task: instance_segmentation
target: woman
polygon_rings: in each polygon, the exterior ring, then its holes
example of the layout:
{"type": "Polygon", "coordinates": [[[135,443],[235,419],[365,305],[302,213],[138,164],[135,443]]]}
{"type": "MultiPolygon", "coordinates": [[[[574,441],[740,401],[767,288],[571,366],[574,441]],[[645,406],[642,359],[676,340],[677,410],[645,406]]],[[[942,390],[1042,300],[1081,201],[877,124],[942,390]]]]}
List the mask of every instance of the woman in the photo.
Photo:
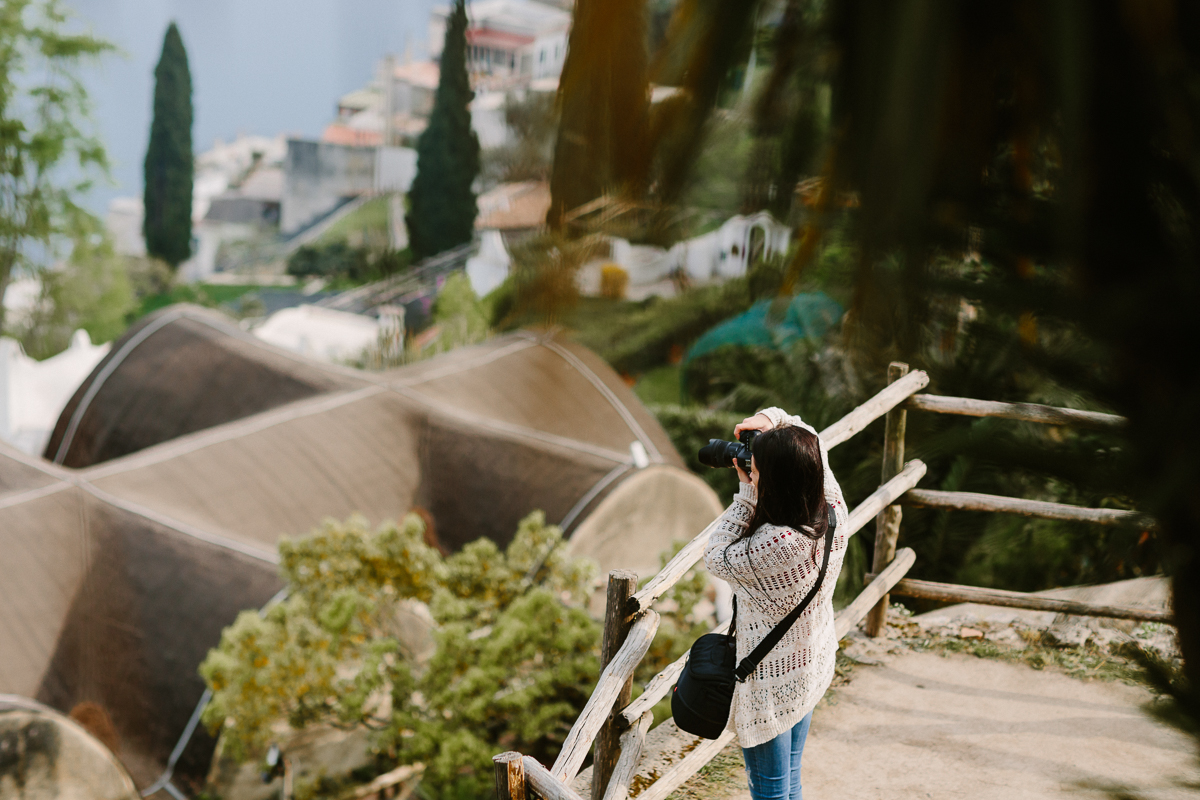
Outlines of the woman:
{"type": "Polygon", "coordinates": [[[838,520],[827,571],[819,591],[805,611],[746,681],[736,686],[729,725],[737,734],[748,770],[752,800],[801,800],[801,755],[814,707],[833,679],[837,647],[832,597],[845,552],[847,509],[839,486],[828,466],[827,453],[816,432],[801,419],[771,407],[736,425],[735,435],[746,429],[761,431],[752,444],[751,474],[746,475],[734,461],[742,484],[734,502],[721,519],[706,548],[705,561],[711,573],[733,584],[737,603],[736,634],[738,662],[745,658],[776,624],[802,601],[817,579],[830,510],[838,520]]]}

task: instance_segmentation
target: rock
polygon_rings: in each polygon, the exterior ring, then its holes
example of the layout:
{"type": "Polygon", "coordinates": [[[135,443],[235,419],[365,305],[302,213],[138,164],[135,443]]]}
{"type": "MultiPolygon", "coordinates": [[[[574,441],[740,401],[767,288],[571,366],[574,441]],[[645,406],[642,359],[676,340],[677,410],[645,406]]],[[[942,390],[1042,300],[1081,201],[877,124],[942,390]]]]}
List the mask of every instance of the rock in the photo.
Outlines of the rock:
{"type": "Polygon", "coordinates": [[[989,631],[983,636],[989,641],[1015,648],[1022,649],[1026,648],[1028,644],[1024,638],[1013,627],[1005,627],[995,630],[989,631]]]}
{"type": "Polygon", "coordinates": [[[61,798],[87,798],[91,800],[138,800],[139,796],[131,777],[110,750],[73,720],[48,707],[29,699],[10,695],[0,695],[0,797],[15,800],[57,800],[61,798]]]}
{"type": "Polygon", "coordinates": [[[1056,623],[1043,633],[1043,642],[1062,647],[1081,647],[1085,645],[1094,633],[1088,626],[1078,623],[1056,623]]]}
{"type": "Polygon", "coordinates": [[[959,631],[959,637],[965,639],[982,639],[984,636],[984,632],[978,629],[966,626],[962,626],[959,631]]]}
{"type": "Polygon", "coordinates": [[[857,629],[852,631],[841,642],[843,655],[858,664],[876,666],[884,663],[882,657],[896,649],[896,643],[888,638],[874,638],[857,629]]]}
{"type": "MultiPolygon", "coordinates": [[[[324,725],[314,725],[295,734],[282,724],[278,726],[280,748],[292,763],[298,787],[312,783],[319,778],[338,779],[371,762],[368,731],[362,728],[343,730],[324,725]]],[[[207,787],[209,792],[226,800],[272,800],[279,797],[282,782],[278,777],[266,784],[262,781],[263,759],[252,759],[239,764],[224,756],[220,743],[214,756],[207,787]]]]}

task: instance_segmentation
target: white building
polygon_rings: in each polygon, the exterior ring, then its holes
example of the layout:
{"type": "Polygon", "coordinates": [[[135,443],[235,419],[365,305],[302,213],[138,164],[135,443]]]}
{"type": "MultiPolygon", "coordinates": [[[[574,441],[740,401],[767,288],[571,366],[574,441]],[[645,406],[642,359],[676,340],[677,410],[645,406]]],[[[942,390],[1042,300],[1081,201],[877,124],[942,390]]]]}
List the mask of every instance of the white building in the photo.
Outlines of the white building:
{"type": "MultiPolygon", "coordinates": [[[[565,58],[571,22],[571,13],[535,0],[475,0],[466,4],[469,23],[466,35],[468,50],[468,69],[475,75],[528,80],[560,76],[565,58]]],[[[450,5],[434,7],[430,20],[428,48],[432,59],[439,58],[443,46],[450,5]]]]}
{"type": "Polygon", "coordinates": [[[253,329],[252,333],[259,339],[282,348],[324,361],[335,362],[345,361],[360,356],[366,348],[379,343],[381,327],[379,320],[360,315],[312,305],[302,305],[297,307],[283,309],[273,314],[261,325],[253,329]]]}
{"type": "Polygon", "coordinates": [[[72,337],[69,347],[63,352],[39,362],[25,355],[18,342],[10,338],[0,338],[0,438],[29,454],[40,456],[58,419],[70,398],[109,350],[111,344],[93,345],[86,331],[77,330],[72,337]]]}
{"type": "Polygon", "coordinates": [[[749,265],[758,259],[786,253],[791,240],[791,229],[764,211],[748,216],[734,215],[715,230],[677,243],[669,249],[646,245],[633,245],[626,240],[614,237],[610,239],[610,256],[606,259],[598,259],[584,266],[577,275],[580,288],[584,294],[599,294],[601,269],[607,264],[617,264],[629,275],[628,299],[639,300],[651,295],[671,296],[676,290],[678,276],[697,284],[717,282],[745,275],[749,265]]]}

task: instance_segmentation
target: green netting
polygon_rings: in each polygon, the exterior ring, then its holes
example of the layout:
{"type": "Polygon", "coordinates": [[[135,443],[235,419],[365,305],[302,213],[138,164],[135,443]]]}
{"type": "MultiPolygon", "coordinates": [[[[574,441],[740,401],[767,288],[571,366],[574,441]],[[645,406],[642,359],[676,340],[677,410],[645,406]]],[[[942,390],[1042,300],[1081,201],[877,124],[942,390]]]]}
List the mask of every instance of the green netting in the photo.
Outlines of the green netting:
{"type": "Polygon", "coordinates": [[[819,340],[842,319],[843,307],[823,292],[797,294],[784,309],[772,311],[773,299],[759,301],[744,313],[723,322],[706,332],[694,343],[685,356],[685,364],[693,359],[726,346],[761,347],[779,349],[786,347],[800,339],[819,340]]]}

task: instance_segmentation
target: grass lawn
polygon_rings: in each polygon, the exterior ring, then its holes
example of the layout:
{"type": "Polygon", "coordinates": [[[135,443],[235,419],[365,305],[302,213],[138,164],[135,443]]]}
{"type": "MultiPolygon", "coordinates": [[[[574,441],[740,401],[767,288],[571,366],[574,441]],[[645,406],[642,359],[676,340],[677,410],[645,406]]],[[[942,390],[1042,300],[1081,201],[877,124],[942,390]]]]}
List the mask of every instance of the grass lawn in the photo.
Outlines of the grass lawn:
{"type": "Polygon", "coordinates": [[[183,284],[174,287],[169,291],[144,298],[132,319],[138,319],[157,310],[176,303],[192,303],[205,306],[213,307],[232,302],[248,293],[265,287],[254,285],[237,285],[183,284]]]}
{"type": "Polygon", "coordinates": [[[633,388],[638,397],[647,405],[662,404],[678,404],[682,402],[681,381],[681,365],[675,364],[670,364],[652,369],[640,375],[633,388]]]}
{"type": "Polygon", "coordinates": [[[366,201],[362,206],[333,223],[317,240],[317,244],[331,244],[338,241],[348,241],[353,233],[361,233],[362,239],[358,244],[376,242],[381,240],[386,243],[389,238],[389,211],[390,195],[381,195],[366,201]]]}

